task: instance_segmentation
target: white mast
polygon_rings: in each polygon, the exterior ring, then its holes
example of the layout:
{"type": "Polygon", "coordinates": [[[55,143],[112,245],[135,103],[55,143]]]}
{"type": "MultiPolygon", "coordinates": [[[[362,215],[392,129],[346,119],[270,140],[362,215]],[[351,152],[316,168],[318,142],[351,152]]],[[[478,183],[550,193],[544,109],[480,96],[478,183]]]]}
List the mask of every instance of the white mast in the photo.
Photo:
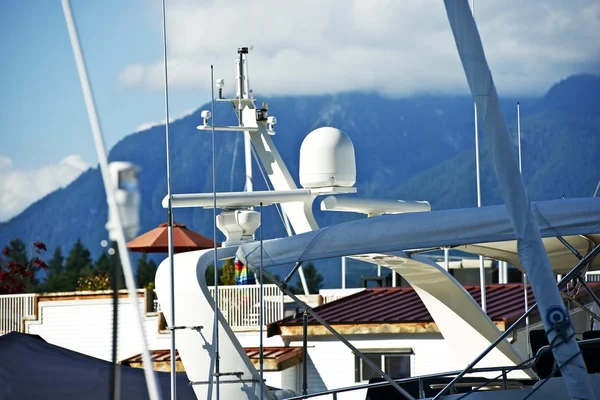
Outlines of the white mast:
{"type": "MultiPolygon", "coordinates": [[[[238,104],[238,108],[240,121],[240,125],[242,125],[242,112],[243,106],[241,100],[250,98],[249,84],[248,79],[248,67],[246,54],[248,54],[248,48],[244,47],[239,47],[238,52],[239,57],[236,61],[238,82],[237,83],[237,96],[240,101],[238,104]]],[[[253,192],[252,159],[252,144],[250,134],[249,132],[244,132],[244,143],[245,177],[245,191],[249,192],[253,192]]]]}

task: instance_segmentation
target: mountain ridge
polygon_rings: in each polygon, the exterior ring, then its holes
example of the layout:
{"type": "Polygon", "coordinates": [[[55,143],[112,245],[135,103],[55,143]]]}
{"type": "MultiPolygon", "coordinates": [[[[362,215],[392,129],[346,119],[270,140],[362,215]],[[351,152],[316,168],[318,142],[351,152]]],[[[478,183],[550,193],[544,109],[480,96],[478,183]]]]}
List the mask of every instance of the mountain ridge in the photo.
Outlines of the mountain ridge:
{"type": "MultiPolygon", "coordinates": [[[[279,121],[274,139],[294,179],[298,183],[298,162],[300,145],[305,135],[316,128],[325,125],[338,127],[354,141],[356,155],[358,196],[363,197],[398,198],[406,200],[429,200],[436,209],[475,206],[474,146],[472,100],[467,96],[420,96],[398,99],[388,98],[372,93],[354,93],[319,96],[287,96],[267,99],[270,115],[276,115],[279,121]]],[[[578,75],[556,82],[542,98],[521,98],[524,178],[533,199],[585,196],[583,188],[589,186],[590,196],[597,182],[600,169],[592,150],[600,148],[600,105],[595,90],[600,87],[600,76],[578,75]],[[561,178],[557,184],[547,185],[549,177],[561,178]]],[[[57,190],[37,201],[20,214],[0,225],[0,242],[5,243],[17,236],[27,242],[41,240],[51,249],[60,245],[65,253],[79,236],[95,258],[101,252],[100,241],[107,238],[105,227],[107,208],[99,171],[92,167],[67,186],[57,190]]],[[[110,150],[109,161],[129,161],[141,166],[140,187],[142,199],[141,232],[149,230],[166,220],[166,212],[160,205],[166,191],[164,124],[125,136],[110,150]]],[[[210,135],[196,130],[203,106],[191,114],[170,124],[173,193],[212,192],[210,135]]],[[[239,190],[243,189],[243,142],[237,133],[217,135],[217,191],[239,190]]],[[[212,236],[212,210],[176,209],[174,218],[208,237],[212,236]]],[[[483,133],[481,155],[482,184],[484,205],[501,202],[494,180],[483,133]]],[[[265,238],[286,236],[274,207],[267,207],[264,216],[265,238]]],[[[318,200],[314,208],[317,219],[322,226],[360,217],[347,213],[324,213],[318,210],[318,200]]],[[[501,102],[515,142],[516,98],[504,98],[501,102]]],[[[231,108],[218,103],[214,124],[236,124],[231,108]]],[[[254,165],[255,190],[266,189],[256,165],[254,165]]],[[[327,273],[325,283],[329,284],[333,278],[327,273]]]]}

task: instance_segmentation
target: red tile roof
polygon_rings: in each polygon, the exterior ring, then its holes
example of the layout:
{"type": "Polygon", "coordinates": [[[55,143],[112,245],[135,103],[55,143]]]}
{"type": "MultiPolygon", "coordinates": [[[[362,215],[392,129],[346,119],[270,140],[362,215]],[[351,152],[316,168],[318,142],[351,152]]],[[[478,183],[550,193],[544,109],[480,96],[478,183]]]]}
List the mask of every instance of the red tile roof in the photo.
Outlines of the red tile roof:
{"type": "MultiPolygon", "coordinates": [[[[282,362],[294,357],[302,357],[302,348],[298,347],[263,347],[263,357],[265,360],[270,359],[275,360],[278,362],[282,362]]],[[[164,350],[151,350],[151,358],[152,362],[162,362],[167,363],[171,361],[170,350],[164,350]]],[[[251,360],[259,360],[259,347],[252,347],[250,348],[244,348],[245,352],[251,360]]],[[[121,364],[125,365],[129,365],[132,363],[142,363],[142,355],[138,354],[121,361],[121,364]]],[[[178,351],[176,351],[176,361],[181,361],[178,351]]]]}
{"type": "MultiPolygon", "coordinates": [[[[315,311],[330,324],[393,323],[430,322],[433,320],[427,309],[415,291],[409,287],[400,288],[384,288],[368,289],[326,304],[316,307],[315,311]]],[[[523,284],[494,284],[486,286],[486,302],[488,315],[494,321],[513,321],[525,312],[523,284]]],[[[302,316],[296,318],[292,316],[285,318],[270,325],[270,329],[279,326],[293,326],[302,325],[302,316]]],[[[480,305],[480,285],[465,286],[465,288],[480,305]]],[[[528,287],[528,301],[529,307],[535,303],[535,298],[529,285],[528,287]]],[[[596,292],[600,292],[600,283],[587,283],[596,292]]],[[[575,298],[580,299],[586,297],[587,293],[582,288],[575,298]]],[[[308,323],[314,325],[319,323],[309,315],[308,323]]]]}

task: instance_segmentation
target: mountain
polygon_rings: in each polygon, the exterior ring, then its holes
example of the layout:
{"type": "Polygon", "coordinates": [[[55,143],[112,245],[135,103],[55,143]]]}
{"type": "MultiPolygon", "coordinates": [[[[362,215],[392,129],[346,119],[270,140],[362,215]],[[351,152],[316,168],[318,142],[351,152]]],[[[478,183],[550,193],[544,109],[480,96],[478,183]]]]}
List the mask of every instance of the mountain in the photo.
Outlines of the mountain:
{"type": "MultiPolygon", "coordinates": [[[[299,148],[304,136],[319,126],[334,126],[343,130],[353,141],[356,154],[358,195],[364,197],[397,198],[408,200],[429,200],[435,208],[476,206],[474,162],[473,105],[469,96],[421,96],[409,98],[388,98],[372,93],[342,93],[337,95],[259,98],[269,103],[269,114],[277,117],[275,142],[297,183],[299,148]]],[[[578,75],[556,83],[543,98],[521,98],[524,178],[533,199],[591,196],[599,177],[599,161],[594,152],[600,149],[600,106],[597,96],[600,80],[598,76],[578,75]]],[[[104,227],[107,217],[107,207],[99,170],[95,168],[87,171],[67,187],[49,194],[6,223],[0,224],[0,244],[18,237],[28,242],[39,240],[45,242],[50,250],[59,245],[67,252],[79,237],[96,257],[101,252],[100,241],[108,237],[104,227]]],[[[164,126],[157,126],[147,130],[129,135],[114,146],[109,155],[111,161],[129,161],[141,166],[141,232],[149,230],[166,220],[166,212],[160,205],[166,191],[166,158],[164,126]]],[[[201,121],[200,111],[211,107],[205,105],[194,113],[171,124],[171,176],[173,193],[212,192],[211,135],[195,129],[201,121]]],[[[244,184],[242,135],[238,133],[216,133],[217,191],[241,190],[244,184]]],[[[175,209],[174,219],[207,236],[212,236],[212,210],[175,209]]],[[[501,201],[490,165],[483,133],[481,149],[483,204],[495,204],[501,201]]],[[[266,207],[263,218],[264,233],[266,238],[286,235],[282,224],[274,207],[266,207]]],[[[316,201],[315,214],[321,226],[361,217],[346,213],[321,213],[316,201]]],[[[229,105],[217,103],[214,122],[219,125],[237,123],[229,105]]],[[[512,132],[515,136],[516,98],[504,98],[501,103],[512,132]]],[[[339,281],[339,268],[321,268],[326,286],[339,281]]],[[[265,189],[260,173],[255,165],[254,178],[255,190],[265,189]]]]}
{"type": "MultiPolygon", "coordinates": [[[[522,174],[531,200],[541,200],[592,196],[600,178],[600,159],[597,154],[600,147],[600,99],[597,95],[600,91],[600,76],[580,75],[568,78],[554,85],[543,98],[526,107],[521,107],[522,174]]],[[[475,156],[471,148],[449,159],[415,175],[394,192],[393,197],[398,198],[409,195],[414,195],[431,200],[433,208],[440,209],[477,206],[476,191],[475,156]]],[[[482,205],[502,204],[502,201],[483,132],[480,149],[482,205]]],[[[517,123],[511,123],[509,129],[517,149],[517,123]]]]}

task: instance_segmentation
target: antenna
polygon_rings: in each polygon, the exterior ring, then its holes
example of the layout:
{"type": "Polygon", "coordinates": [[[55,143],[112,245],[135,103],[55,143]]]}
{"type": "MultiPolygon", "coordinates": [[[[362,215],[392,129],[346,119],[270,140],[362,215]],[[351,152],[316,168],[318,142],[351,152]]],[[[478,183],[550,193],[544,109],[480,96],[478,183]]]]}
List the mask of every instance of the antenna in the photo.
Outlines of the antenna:
{"type": "MultiPolygon", "coordinates": [[[[522,159],[521,136],[520,111],[520,102],[517,102],[517,131],[518,153],[518,159],[519,171],[522,177],[522,159]]],[[[528,283],[528,279],[527,275],[524,271],[522,277],[524,289],[524,303],[525,311],[527,311],[529,307],[528,302],[528,291],[527,287],[528,283]]],[[[527,316],[525,322],[525,331],[526,351],[529,356],[530,350],[530,342],[529,337],[530,325],[529,316],[527,316]]]]}
{"type": "MultiPolygon", "coordinates": [[[[478,128],[477,106],[474,102],[474,124],[475,128],[476,172],[477,196],[477,206],[481,208],[481,187],[480,174],[479,151],[478,128]]],[[[483,256],[479,256],[480,280],[481,302],[481,307],[484,312],[486,312],[486,298],[485,275],[485,269],[484,260],[483,256]]],[[[475,0],[473,0],[472,4],[472,8],[473,18],[475,13],[475,0]]]]}
{"type": "Polygon", "coordinates": [[[166,157],[166,168],[167,190],[168,203],[167,210],[167,215],[168,251],[168,255],[170,266],[170,292],[171,310],[170,333],[171,337],[170,344],[170,363],[171,371],[170,375],[171,393],[171,399],[176,400],[177,396],[176,377],[176,332],[173,328],[176,326],[175,317],[175,290],[173,232],[172,192],[171,187],[171,171],[170,148],[169,115],[168,78],[167,47],[166,14],[165,0],[162,0],[163,36],[164,79],[165,83],[165,112],[166,116],[165,129],[166,157]]]}

